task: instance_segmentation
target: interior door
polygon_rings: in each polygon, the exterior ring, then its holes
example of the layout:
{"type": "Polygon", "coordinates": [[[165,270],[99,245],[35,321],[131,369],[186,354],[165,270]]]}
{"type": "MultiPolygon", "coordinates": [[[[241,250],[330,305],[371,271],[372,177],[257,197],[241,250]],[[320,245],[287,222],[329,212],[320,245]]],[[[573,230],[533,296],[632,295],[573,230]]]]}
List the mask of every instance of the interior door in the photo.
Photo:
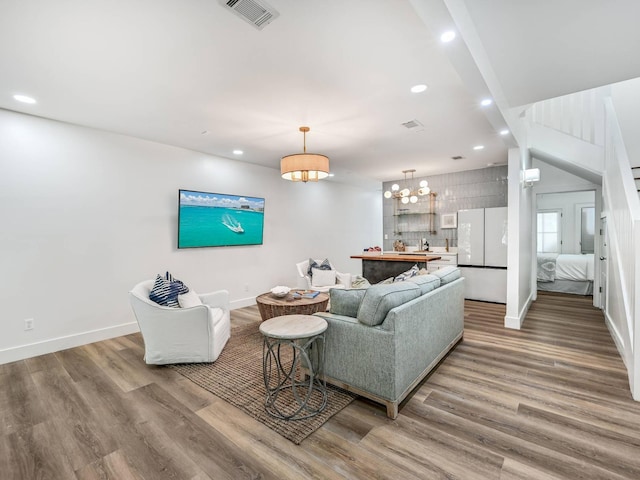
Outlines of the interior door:
{"type": "Polygon", "coordinates": [[[608,234],[606,226],[606,217],[601,217],[600,222],[600,233],[601,245],[599,261],[600,259],[600,308],[604,311],[606,311],[607,290],[607,274],[608,260],[607,261],[608,254],[608,234]]]}

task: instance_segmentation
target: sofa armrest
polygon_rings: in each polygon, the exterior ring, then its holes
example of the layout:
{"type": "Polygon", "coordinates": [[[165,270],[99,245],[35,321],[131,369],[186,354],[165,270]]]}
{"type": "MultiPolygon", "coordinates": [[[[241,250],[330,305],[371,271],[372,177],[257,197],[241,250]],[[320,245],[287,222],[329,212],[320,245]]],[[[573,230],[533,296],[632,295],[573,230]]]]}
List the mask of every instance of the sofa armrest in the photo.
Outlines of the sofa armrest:
{"type": "Polygon", "coordinates": [[[445,349],[462,336],[464,327],[464,277],[442,286],[409,302],[391,310],[380,328],[393,332],[396,340],[395,362],[396,370],[396,387],[398,394],[417,377],[431,361],[441,355],[445,349]]]}
{"type": "Polygon", "coordinates": [[[326,340],[325,351],[325,373],[328,377],[333,378],[367,392],[377,393],[383,392],[391,397],[394,383],[395,359],[395,341],[393,332],[362,324],[355,318],[323,312],[314,313],[327,321],[328,325],[325,335],[326,340]]]}

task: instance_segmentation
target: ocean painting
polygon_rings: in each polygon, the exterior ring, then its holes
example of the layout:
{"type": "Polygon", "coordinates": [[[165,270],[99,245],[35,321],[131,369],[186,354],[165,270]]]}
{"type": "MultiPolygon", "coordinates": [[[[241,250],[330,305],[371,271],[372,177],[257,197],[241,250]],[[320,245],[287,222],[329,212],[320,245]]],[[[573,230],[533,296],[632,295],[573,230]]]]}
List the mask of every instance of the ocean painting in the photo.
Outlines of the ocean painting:
{"type": "Polygon", "coordinates": [[[265,199],[261,198],[184,190],[179,190],[179,199],[178,248],[186,248],[249,245],[259,245],[263,243],[264,214],[265,199]]]}

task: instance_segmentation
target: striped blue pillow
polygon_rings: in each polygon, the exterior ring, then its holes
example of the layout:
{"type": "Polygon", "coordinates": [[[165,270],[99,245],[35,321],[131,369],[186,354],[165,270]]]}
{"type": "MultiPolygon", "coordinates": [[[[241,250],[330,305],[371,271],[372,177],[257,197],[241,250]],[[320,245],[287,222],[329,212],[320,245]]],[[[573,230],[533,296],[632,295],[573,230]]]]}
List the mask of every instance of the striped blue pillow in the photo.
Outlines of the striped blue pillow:
{"type": "Polygon", "coordinates": [[[179,294],[185,294],[189,292],[189,288],[181,281],[175,278],[167,271],[164,278],[168,281],[172,283],[176,283],[178,286],[179,290],[179,294]]]}
{"type": "Polygon", "coordinates": [[[181,281],[173,278],[169,272],[166,272],[164,278],[158,274],[149,295],[149,299],[162,306],[177,308],[179,308],[178,295],[186,293],[189,291],[188,287],[181,281]]]}

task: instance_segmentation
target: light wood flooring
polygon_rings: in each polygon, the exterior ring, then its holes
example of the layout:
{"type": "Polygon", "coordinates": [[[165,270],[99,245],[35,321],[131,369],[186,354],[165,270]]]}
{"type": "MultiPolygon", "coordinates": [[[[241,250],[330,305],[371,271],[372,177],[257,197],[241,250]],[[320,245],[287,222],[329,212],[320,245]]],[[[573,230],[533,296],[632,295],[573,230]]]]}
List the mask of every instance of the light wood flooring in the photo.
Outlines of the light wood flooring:
{"type": "MultiPolygon", "coordinates": [[[[531,309],[521,332],[503,329],[504,306],[477,302],[465,302],[465,338],[403,405],[396,421],[386,418],[384,407],[357,399],[297,447],[242,412],[191,383],[171,369],[147,366],[142,362],[143,348],[139,333],[0,366],[0,480],[30,479],[233,479],[254,478],[277,479],[438,479],[640,479],[640,404],[631,400],[624,366],[606,328],[601,312],[591,306],[591,297],[542,293],[531,309]]],[[[233,327],[260,320],[256,307],[233,311],[233,327]]]]}

